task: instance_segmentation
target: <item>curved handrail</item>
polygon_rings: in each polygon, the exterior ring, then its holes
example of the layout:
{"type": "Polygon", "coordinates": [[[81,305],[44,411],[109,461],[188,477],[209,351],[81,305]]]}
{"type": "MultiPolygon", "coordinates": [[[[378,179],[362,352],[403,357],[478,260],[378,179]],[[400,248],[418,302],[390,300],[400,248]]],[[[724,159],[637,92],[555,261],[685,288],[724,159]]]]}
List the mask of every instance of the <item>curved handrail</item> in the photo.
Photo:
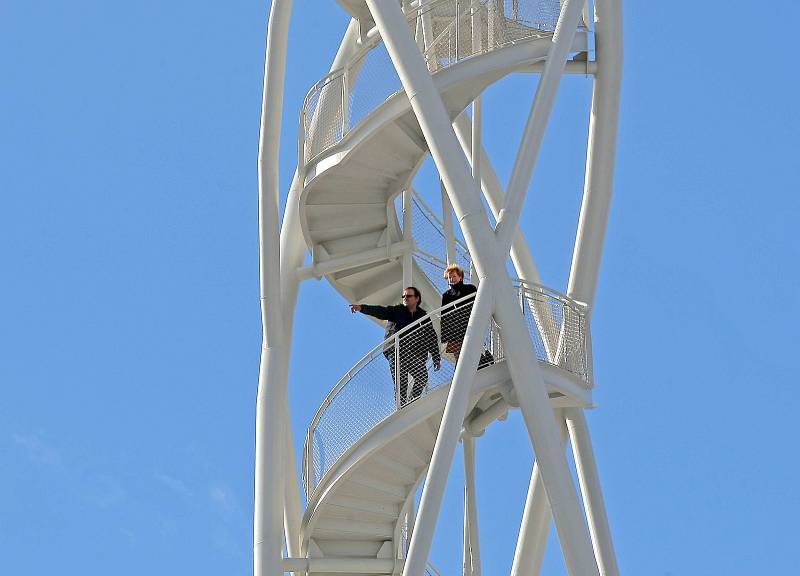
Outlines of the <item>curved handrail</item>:
{"type": "MultiPolygon", "coordinates": [[[[430,345],[424,334],[424,324],[428,322],[436,333],[436,345],[440,347],[441,321],[465,325],[471,309],[464,306],[474,295],[469,295],[445,306],[434,310],[377,345],[349,369],[321,403],[307,431],[302,464],[305,491],[310,498],[316,485],[339,458],[366,433],[404,405],[404,401],[398,399],[392,375],[394,371],[409,372],[414,378],[422,377],[421,366],[415,374],[414,368],[402,368],[406,354],[414,354],[416,346],[426,346],[425,358],[430,345]],[[319,431],[326,426],[331,427],[328,433],[319,431]],[[330,415],[331,406],[338,406],[330,415]]],[[[535,284],[517,281],[521,307],[526,319],[538,359],[572,373],[587,387],[591,387],[590,340],[585,307],[557,291],[535,284]],[[558,343],[558,350],[554,356],[545,343],[548,339],[558,343]],[[544,315],[541,310],[543,306],[550,312],[544,315]]],[[[456,368],[450,358],[433,373],[425,363],[426,391],[448,385],[456,368]]],[[[492,362],[500,362],[505,358],[497,334],[498,326],[492,321],[487,328],[484,346],[492,355],[492,362]]]]}
{"type": "MultiPolygon", "coordinates": [[[[515,2],[510,14],[505,13],[504,2],[495,0],[436,0],[411,9],[407,14],[408,25],[416,35],[429,70],[433,73],[468,58],[525,40],[544,37],[552,34],[558,19],[558,4],[548,6],[537,0],[522,0],[515,2]]],[[[300,132],[298,146],[299,159],[298,166],[304,166],[314,158],[339,143],[360,120],[352,118],[354,111],[364,118],[384,100],[403,89],[385,49],[377,56],[376,48],[384,46],[381,37],[377,35],[369,37],[346,67],[331,71],[315,83],[306,95],[300,115],[300,132]],[[361,98],[366,99],[366,104],[357,104],[361,98]]]]}

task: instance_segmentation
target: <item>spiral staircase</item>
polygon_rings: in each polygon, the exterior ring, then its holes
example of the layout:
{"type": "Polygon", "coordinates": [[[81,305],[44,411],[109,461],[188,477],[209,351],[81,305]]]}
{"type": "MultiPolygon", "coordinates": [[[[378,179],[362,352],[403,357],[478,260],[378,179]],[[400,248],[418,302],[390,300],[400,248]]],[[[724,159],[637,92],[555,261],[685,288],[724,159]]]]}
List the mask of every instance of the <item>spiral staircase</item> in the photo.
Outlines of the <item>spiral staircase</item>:
{"type": "MultiPolygon", "coordinates": [[[[402,287],[404,259],[411,253],[411,275],[430,311],[444,288],[441,276],[447,261],[446,236],[439,218],[413,190],[412,181],[429,153],[424,138],[379,36],[374,31],[364,34],[362,50],[345,69],[333,71],[313,87],[302,106],[299,156],[301,191],[299,211],[303,234],[315,267],[347,301],[386,305],[396,303],[402,287]],[[406,218],[399,199],[406,193],[412,196],[403,206],[414,214],[406,218]]],[[[454,368],[453,359],[445,356],[441,372],[429,368],[431,379],[423,396],[399,410],[383,350],[391,341],[377,345],[339,381],[320,407],[307,432],[303,462],[307,505],[301,528],[301,553],[308,558],[366,558],[387,561],[384,574],[399,570],[414,526],[414,498],[429,465],[454,368]]],[[[495,2],[440,0],[407,9],[409,26],[418,38],[435,83],[453,121],[487,87],[511,73],[533,67],[547,58],[557,14],[547,3],[513,2],[518,11],[497,14],[495,2]]],[[[519,281],[520,312],[525,315],[553,406],[591,408],[592,404],[591,342],[584,308],[557,291],[519,281]]],[[[464,429],[474,436],[517,405],[497,335],[497,325],[487,326],[485,346],[496,362],[479,370],[464,429]]],[[[372,23],[367,8],[360,0],[340,0],[340,4],[368,31],[372,23]]],[[[588,32],[580,28],[570,51],[579,58],[588,48],[588,32]]],[[[469,269],[469,253],[456,241],[456,261],[469,269]]],[[[429,313],[437,329],[442,310],[429,313]]]]}

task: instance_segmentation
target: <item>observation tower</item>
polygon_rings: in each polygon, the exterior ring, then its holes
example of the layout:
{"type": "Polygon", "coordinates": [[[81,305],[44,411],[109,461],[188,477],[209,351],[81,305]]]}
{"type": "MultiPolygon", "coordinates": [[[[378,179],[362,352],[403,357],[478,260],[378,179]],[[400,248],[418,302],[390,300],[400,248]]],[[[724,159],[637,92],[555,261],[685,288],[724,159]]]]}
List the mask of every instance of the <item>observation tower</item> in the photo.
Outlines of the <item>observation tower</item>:
{"type": "MultiPolygon", "coordinates": [[[[257,400],[254,547],[254,575],[305,574],[436,574],[428,562],[446,483],[459,441],[463,444],[465,478],[464,575],[495,574],[481,562],[475,487],[475,438],[510,410],[520,410],[535,457],[512,566],[512,576],[540,574],[550,522],[554,521],[567,570],[571,575],[619,574],[584,409],[594,407],[590,326],[612,190],[622,61],[621,5],[618,0],[337,0],[351,18],[327,74],[311,88],[301,106],[297,169],[287,195],[285,214],[279,214],[278,157],[282,122],[297,122],[296,117],[282,118],[285,66],[292,0],[272,0],[269,22],[259,154],[260,268],[263,343],[257,400]],[[288,395],[292,332],[299,284],[309,278],[325,279],[342,297],[342,303],[396,304],[404,287],[418,286],[429,314],[379,343],[344,374],[331,374],[330,391],[305,431],[292,431],[288,395]],[[543,286],[530,249],[518,223],[561,80],[564,74],[581,74],[593,81],[583,195],[567,287],[543,286]],[[501,129],[482,122],[481,93],[511,74],[538,75],[538,82],[508,185],[503,188],[482,142],[483,132],[501,129]],[[440,340],[453,308],[439,308],[446,265],[460,263],[478,289],[464,319],[465,331],[458,360],[440,340]],[[420,344],[423,331],[426,345],[439,347],[441,370],[426,355],[425,377],[401,369],[404,355],[420,344]],[[436,202],[416,192],[420,167],[431,156],[438,174],[436,202]],[[293,437],[305,435],[303,462],[296,462],[293,437]],[[577,483],[569,466],[574,460],[577,483]],[[409,387],[395,384],[405,377],[409,387]]],[[[315,2],[297,8],[313,11],[315,2]]]]}

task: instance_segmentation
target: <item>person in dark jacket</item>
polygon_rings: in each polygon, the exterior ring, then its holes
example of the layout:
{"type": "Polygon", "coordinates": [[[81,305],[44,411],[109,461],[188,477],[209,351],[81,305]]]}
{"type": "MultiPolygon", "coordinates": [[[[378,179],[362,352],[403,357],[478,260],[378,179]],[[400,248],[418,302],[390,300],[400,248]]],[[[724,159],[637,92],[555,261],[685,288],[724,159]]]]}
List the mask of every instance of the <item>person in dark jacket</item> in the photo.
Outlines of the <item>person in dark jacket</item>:
{"type": "MultiPolygon", "coordinates": [[[[392,378],[396,386],[399,397],[399,408],[405,406],[407,401],[408,377],[412,377],[414,381],[411,396],[411,401],[421,396],[428,381],[428,374],[426,364],[428,353],[432,357],[435,371],[441,368],[441,362],[438,339],[430,319],[426,318],[414,328],[398,337],[399,358],[396,358],[394,343],[388,343],[383,353],[389,362],[392,378]]],[[[403,290],[403,305],[385,306],[362,304],[350,304],[351,313],[360,312],[386,321],[385,339],[389,339],[409,325],[427,316],[427,312],[421,307],[421,293],[416,287],[410,286],[403,290]]]]}
{"type": "Polygon", "coordinates": [[[450,307],[442,310],[441,329],[441,339],[446,345],[445,351],[454,355],[456,360],[458,360],[472,309],[477,288],[473,285],[464,283],[464,271],[458,264],[451,264],[445,270],[444,275],[451,287],[443,293],[441,303],[444,307],[472,293],[473,296],[458,304],[454,304],[450,307]]]}

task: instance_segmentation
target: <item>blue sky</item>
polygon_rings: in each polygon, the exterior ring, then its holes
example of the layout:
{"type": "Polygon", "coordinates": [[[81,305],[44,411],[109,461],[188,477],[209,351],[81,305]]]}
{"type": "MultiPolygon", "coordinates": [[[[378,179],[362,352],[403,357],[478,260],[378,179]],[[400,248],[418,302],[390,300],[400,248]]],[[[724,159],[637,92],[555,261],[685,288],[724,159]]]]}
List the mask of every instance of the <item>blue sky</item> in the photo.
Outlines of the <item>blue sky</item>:
{"type": "MultiPolygon", "coordinates": [[[[258,299],[256,159],[267,7],[266,3],[46,1],[0,3],[0,310],[0,573],[25,576],[57,571],[67,574],[242,574],[251,571],[254,411],[260,340],[258,299]]],[[[800,4],[786,0],[760,5],[741,2],[625,2],[625,63],[615,191],[593,324],[597,409],[588,414],[621,570],[635,575],[800,574],[795,539],[800,503],[796,488],[797,335],[800,244],[797,239],[800,127],[794,59],[800,4]]],[[[522,221],[547,285],[565,288],[579,202],[590,82],[575,76],[564,81],[522,221]]],[[[380,328],[348,313],[345,303],[325,282],[310,281],[301,290],[292,372],[293,423],[298,442],[326,391],[380,338],[380,328]],[[332,325],[347,337],[329,338],[332,325]]],[[[517,413],[478,441],[479,491],[485,574],[507,574],[533,457],[517,413]]],[[[334,2],[296,2],[290,45],[281,168],[284,193],[295,165],[297,113],[307,89],[326,72],[347,20],[334,2]]],[[[486,95],[486,141],[501,177],[506,182],[535,79],[522,76],[494,88],[486,95]]],[[[432,558],[445,574],[460,570],[460,470],[456,464],[432,558]]],[[[554,542],[546,559],[546,574],[564,573],[554,542]]]]}

